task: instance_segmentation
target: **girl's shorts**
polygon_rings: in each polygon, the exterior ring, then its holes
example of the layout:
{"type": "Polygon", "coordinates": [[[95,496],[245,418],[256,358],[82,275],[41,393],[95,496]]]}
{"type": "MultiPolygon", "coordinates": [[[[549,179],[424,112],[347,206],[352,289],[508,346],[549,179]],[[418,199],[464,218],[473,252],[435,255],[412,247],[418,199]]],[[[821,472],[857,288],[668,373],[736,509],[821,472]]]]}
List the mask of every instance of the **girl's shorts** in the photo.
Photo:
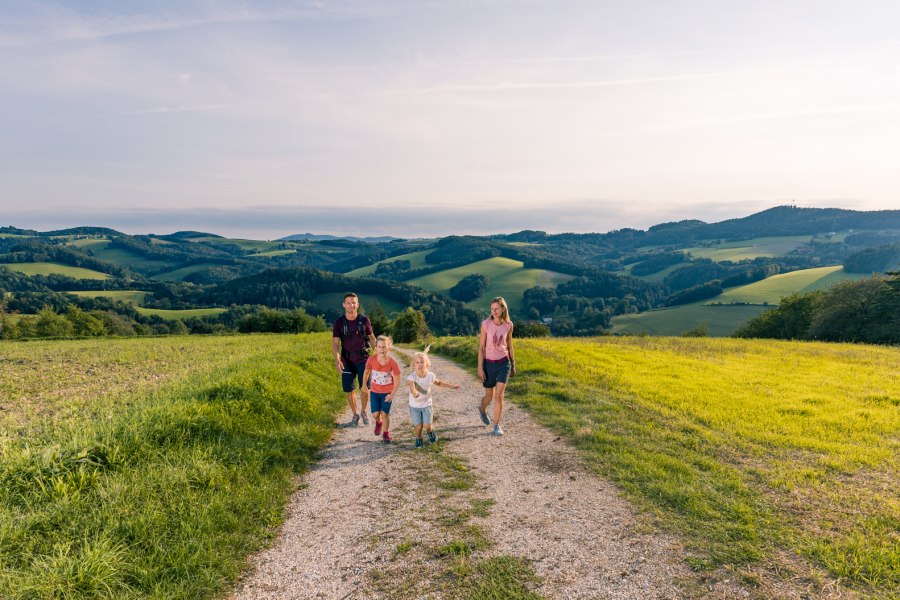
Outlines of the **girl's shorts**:
{"type": "Polygon", "coordinates": [[[370,391],[369,395],[371,411],[373,414],[377,412],[383,412],[386,414],[390,413],[392,402],[386,400],[388,393],[379,393],[370,391]]]}
{"type": "Polygon", "coordinates": [[[433,412],[432,406],[420,408],[410,406],[410,416],[413,427],[425,424],[432,424],[433,412]]]}

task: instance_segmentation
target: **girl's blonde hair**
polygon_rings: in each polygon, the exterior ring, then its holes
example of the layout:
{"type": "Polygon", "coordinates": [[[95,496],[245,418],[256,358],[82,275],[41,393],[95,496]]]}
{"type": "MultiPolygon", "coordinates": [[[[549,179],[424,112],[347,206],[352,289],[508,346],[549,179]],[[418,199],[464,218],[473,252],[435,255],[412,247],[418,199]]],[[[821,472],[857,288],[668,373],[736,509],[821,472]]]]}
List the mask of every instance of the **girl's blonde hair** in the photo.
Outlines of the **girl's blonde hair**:
{"type": "Polygon", "coordinates": [[[393,342],[392,337],[387,335],[381,334],[383,335],[379,335],[376,339],[376,346],[378,341],[384,341],[387,347],[391,349],[393,342]]]}
{"type": "Polygon", "coordinates": [[[506,300],[502,297],[496,297],[492,299],[490,304],[497,303],[501,306],[502,312],[499,320],[502,323],[507,323],[511,322],[509,314],[508,306],[506,300]]]}
{"type": "Polygon", "coordinates": [[[431,365],[430,360],[428,353],[430,349],[430,345],[427,345],[423,352],[417,352],[413,355],[413,359],[415,362],[415,359],[421,357],[423,360],[426,371],[431,365]]]}

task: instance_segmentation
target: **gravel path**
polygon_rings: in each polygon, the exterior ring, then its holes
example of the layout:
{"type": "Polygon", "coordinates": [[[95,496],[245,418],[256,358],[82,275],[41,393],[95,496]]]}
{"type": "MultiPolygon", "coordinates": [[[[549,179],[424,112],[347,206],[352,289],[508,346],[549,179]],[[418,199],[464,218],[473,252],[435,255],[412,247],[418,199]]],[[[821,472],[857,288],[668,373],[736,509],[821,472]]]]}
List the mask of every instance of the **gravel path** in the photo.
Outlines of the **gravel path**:
{"type": "Polygon", "coordinates": [[[518,557],[542,579],[531,589],[548,598],[684,598],[682,583],[693,578],[683,563],[683,549],[670,537],[649,531],[610,484],[581,468],[573,451],[557,436],[537,424],[522,410],[508,401],[503,423],[507,435],[495,438],[479,419],[476,409],[483,387],[470,373],[446,359],[434,356],[432,368],[441,379],[462,384],[460,391],[435,388],[435,429],[440,439],[434,448],[414,449],[404,388],[392,412],[394,444],[379,443],[370,426],[339,427],[318,461],[304,477],[290,503],[284,523],[272,547],[252,558],[252,567],[231,597],[236,600],[287,598],[432,598],[465,597],[456,581],[481,561],[493,557],[518,557]],[[453,553],[462,544],[470,550],[453,553]]]}

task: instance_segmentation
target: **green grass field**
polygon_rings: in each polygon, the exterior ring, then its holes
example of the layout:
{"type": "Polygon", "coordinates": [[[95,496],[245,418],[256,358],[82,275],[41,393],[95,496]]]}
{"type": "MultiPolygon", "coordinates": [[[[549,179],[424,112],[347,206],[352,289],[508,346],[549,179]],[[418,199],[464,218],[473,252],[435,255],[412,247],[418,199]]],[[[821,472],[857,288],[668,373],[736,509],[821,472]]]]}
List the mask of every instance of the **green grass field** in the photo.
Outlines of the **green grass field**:
{"type": "Polygon", "coordinates": [[[4,404],[0,460],[0,598],[161,598],[197,599],[222,597],[236,581],[249,555],[272,539],[290,493],[295,490],[296,478],[332,433],[334,414],[345,405],[335,381],[327,334],[304,335],[230,336],[13,343],[0,342],[5,365],[0,384],[4,404]]]}
{"type": "Polygon", "coordinates": [[[136,290],[109,290],[107,291],[71,291],[65,292],[73,295],[90,298],[105,297],[139,306],[149,292],[136,290]]]}
{"type": "Polygon", "coordinates": [[[101,260],[142,272],[170,267],[173,263],[165,261],[149,259],[142,255],[125,249],[119,248],[102,247],[99,245],[95,247],[91,247],[92,252],[97,259],[101,260]]]}
{"type": "Polygon", "coordinates": [[[739,327],[752,318],[757,316],[772,307],[756,305],[707,305],[705,301],[668,308],[657,309],[641,313],[615,316],[612,320],[612,333],[618,335],[634,335],[643,334],[659,336],[679,336],[703,324],[706,325],[708,335],[715,337],[725,337],[730,335],[739,327]]]}
{"type": "Polygon", "coordinates": [[[266,257],[279,256],[296,253],[296,249],[283,249],[279,250],[274,250],[259,252],[249,255],[250,256],[262,256],[266,257]]]}
{"type": "Polygon", "coordinates": [[[558,285],[573,278],[572,276],[548,270],[525,268],[523,262],[501,257],[495,257],[463,266],[442,271],[407,281],[407,283],[440,293],[445,293],[465,276],[473,274],[484,274],[491,281],[482,297],[465,305],[480,312],[489,313],[490,299],[500,295],[506,299],[512,313],[520,313],[523,309],[523,294],[526,289],[537,286],[554,288],[558,285]]]}
{"type": "Polygon", "coordinates": [[[90,269],[83,268],[48,262],[34,262],[30,263],[10,263],[0,264],[0,266],[4,266],[13,271],[19,272],[29,276],[36,275],[49,275],[53,274],[62,275],[78,279],[86,279],[101,280],[110,279],[110,275],[90,269]]]}
{"type": "Polygon", "coordinates": [[[667,275],[679,268],[685,266],[690,263],[683,262],[673,265],[671,265],[657,272],[647,275],[641,276],[631,275],[631,269],[632,265],[625,269],[625,272],[629,275],[636,278],[653,283],[661,283],[667,275]]]}
{"type": "Polygon", "coordinates": [[[707,246],[696,246],[684,250],[695,258],[706,258],[716,261],[736,261],[752,259],[759,257],[773,257],[784,256],[812,239],[811,235],[795,236],[763,237],[734,242],[714,243],[707,246]]]}
{"type": "MultiPolygon", "coordinates": [[[[630,337],[517,341],[515,346],[519,375],[511,381],[511,397],[557,433],[566,437],[597,472],[615,482],[627,497],[657,518],[658,523],[680,535],[691,555],[689,563],[696,571],[728,567],[733,575],[751,584],[764,572],[786,578],[814,578],[794,556],[867,597],[896,598],[900,590],[900,419],[900,349],[859,345],[751,340],[630,337]]],[[[475,339],[444,338],[431,346],[474,365],[475,339]]]]}
{"type": "Polygon", "coordinates": [[[425,262],[425,257],[435,250],[432,249],[425,250],[401,255],[380,261],[366,267],[364,267],[348,272],[347,275],[351,277],[364,277],[371,276],[374,272],[379,264],[384,263],[389,263],[401,260],[409,260],[411,268],[419,268],[427,266],[425,262]]]}
{"type": "Polygon", "coordinates": [[[147,316],[155,315],[167,320],[179,320],[194,317],[199,317],[220,314],[228,310],[224,308],[209,308],[187,309],[176,310],[172,309],[159,309],[140,307],[135,308],[141,314],[147,316]]]}
{"type": "Polygon", "coordinates": [[[107,248],[110,242],[109,238],[103,237],[99,238],[82,238],[70,240],[67,244],[73,246],[83,249],[100,250],[107,248]]]}
{"type": "Polygon", "coordinates": [[[720,302],[724,304],[740,302],[775,305],[779,304],[782,298],[796,292],[805,292],[815,290],[824,289],[841,281],[852,279],[863,279],[869,275],[845,273],[841,266],[832,266],[811,269],[807,269],[776,275],[760,281],[727,290],[709,302],[720,302]]]}
{"type": "Polygon", "coordinates": [[[202,263],[188,266],[157,274],[152,278],[156,280],[174,282],[183,281],[184,277],[190,274],[208,269],[208,268],[216,266],[210,263],[202,263]]]}

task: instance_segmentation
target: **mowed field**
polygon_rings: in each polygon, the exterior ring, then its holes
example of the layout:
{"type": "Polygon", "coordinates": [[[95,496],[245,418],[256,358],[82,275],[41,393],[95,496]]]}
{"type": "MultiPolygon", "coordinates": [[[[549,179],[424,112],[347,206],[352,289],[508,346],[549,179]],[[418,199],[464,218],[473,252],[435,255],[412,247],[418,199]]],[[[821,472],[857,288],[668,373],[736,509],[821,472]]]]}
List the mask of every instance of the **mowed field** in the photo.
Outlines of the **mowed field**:
{"type": "Polygon", "coordinates": [[[420,268],[426,266],[425,257],[435,250],[429,249],[427,250],[401,255],[380,261],[368,266],[353,270],[347,273],[348,276],[355,277],[364,277],[371,276],[374,272],[379,264],[395,262],[401,260],[409,260],[411,268],[420,268]]]}
{"type": "Polygon", "coordinates": [[[726,290],[720,295],[711,299],[673,307],[658,309],[636,314],[620,315],[613,318],[612,333],[623,335],[643,334],[669,336],[679,336],[704,324],[710,336],[728,336],[750,319],[779,304],[781,299],[793,293],[824,289],[841,281],[868,277],[867,275],[846,273],[841,266],[831,266],[797,271],[776,275],[760,281],[726,290]]]}
{"type": "Polygon", "coordinates": [[[91,298],[105,297],[139,306],[150,292],[137,290],[105,290],[103,291],[70,291],[64,292],[77,296],[91,298]]]}
{"type": "Polygon", "coordinates": [[[78,279],[91,279],[100,280],[109,279],[110,275],[90,269],[65,265],[51,262],[32,262],[30,263],[0,263],[0,266],[6,267],[13,271],[19,272],[29,276],[36,275],[50,275],[54,274],[61,275],[78,279]]]}
{"type": "MultiPolygon", "coordinates": [[[[547,425],[570,440],[597,472],[615,482],[628,498],[657,517],[657,522],[681,536],[691,554],[690,563],[695,570],[721,569],[751,585],[776,575],[822,589],[824,575],[868,598],[896,598],[900,591],[900,415],[900,349],[873,346],[752,340],[631,337],[519,341],[515,344],[519,374],[510,385],[511,397],[547,425]]],[[[432,347],[474,364],[475,340],[446,337],[432,347]]]]}
{"type": "Polygon", "coordinates": [[[846,273],[841,266],[831,266],[797,271],[775,275],[766,279],[743,286],[729,289],[710,301],[726,304],[740,302],[776,305],[785,297],[793,293],[824,289],[841,281],[867,278],[866,274],[846,273]]]}
{"type": "Polygon", "coordinates": [[[761,237],[743,241],[717,243],[708,245],[686,248],[685,252],[696,258],[706,258],[716,261],[731,261],[750,260],[760,257],[773,257],[784,256],[812,239],[811,235],[794,236],[761,237]]]}
{"type": "Polygon", "coordinates": [[[730,335],[744,323],[773,307],[757,305],[709,305],[704,301],[674,307],[657,309],[641,313],[615,316],[612,320],[612,333],[616,335],[635,335],[642,334],[658,336],[680,336],[700,326],[706,326],[707,335],[718,337],[725,337],[730,335]]]}
{"type": "Polygon", "coordinates": [[[204,336],[15,343],[0,340],[0,405],[0,598],[213,598],[222,596],[235,581],[250,554],[272,538],[298,474],[332,433],[334,414],[345,405],[333,372],[329,334],[306,335],[204,336]]]}
{"type": "Polygon", "coordinates": [[[483,274],[489,278],[489,284],[482,297],[465,305],[484,313],[489,312],[490,301],[493,297],[502,296],[507,300],[511,312],[520,314],[523,310],[523,294],[526,289],[537,286],[552,288],[574,277],[549,270],[525,268],[523,262],[501,257],[495,257],[463,266],[442,271],[410,280],[406,282],[439,293],[445,293],[464,277],[473,274],[483,274]]]}

